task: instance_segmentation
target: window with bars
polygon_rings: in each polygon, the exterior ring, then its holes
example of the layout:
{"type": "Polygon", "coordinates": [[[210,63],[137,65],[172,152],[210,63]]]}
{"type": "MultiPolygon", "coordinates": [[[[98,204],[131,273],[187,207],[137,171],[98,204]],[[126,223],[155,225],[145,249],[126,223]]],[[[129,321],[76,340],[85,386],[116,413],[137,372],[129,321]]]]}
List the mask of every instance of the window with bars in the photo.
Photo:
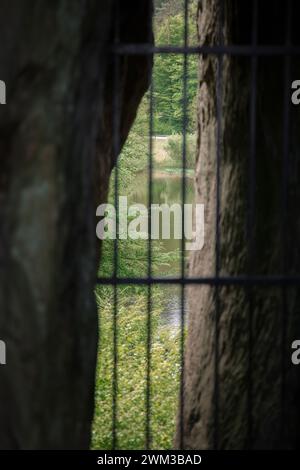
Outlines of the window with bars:
{"type": "MultiPolygon", "coordinates": [[[[96,294],[100,304],[100,346],[94,446],[98,448],[195,448],[231,448],[294,447],[299,424],[297,417],[291,418],[299,380],[290,359],[292,340],[299,326],[297,223],[299,137],[297,129],[298,111],[291,101],[291,84],[297,78],[299,49],[298,36],[293,19],[298,9],[296,2],[257,2],[172,0],[155,4],[154,23],[155,45],[152,45],[152,26],[149,25],[149,42],[141,45],[122,42],[118,34],[119,17],[116,11],[115,43],[112,52],[114,67],[113,143],[115,156],[119,155],[121,146],[120,127],[120,62],[124,56],[147,56],[150,70],[153,62],[151,86],[141,105],[134,128],[115,167],[111,182],[110,202],[115,212],[115,236],[103,242],[103,255],[96,294]],[[181,236],[167,243],[159,229],[157,238],[152,238],[153,220],[163,223],[162,218],[153,219],[153,204],[179,204],[181,236]],[[204,205],[204,246],[188,253],[184,233],[186,221],[184,208],[187,203],[204,205]],[[127,205],[144,204],[147,212],[136,206],[124,223],[121,197],[127,197],[127,205]],[[129,225],[135,221],[134,230],[140,237],[129,240],[129,225]],[[97,427],[101,428],[101,439],[97,437],[97,427]]],[[[171,225],[174,231],[176,223],[174,214],[171,225]]]]}

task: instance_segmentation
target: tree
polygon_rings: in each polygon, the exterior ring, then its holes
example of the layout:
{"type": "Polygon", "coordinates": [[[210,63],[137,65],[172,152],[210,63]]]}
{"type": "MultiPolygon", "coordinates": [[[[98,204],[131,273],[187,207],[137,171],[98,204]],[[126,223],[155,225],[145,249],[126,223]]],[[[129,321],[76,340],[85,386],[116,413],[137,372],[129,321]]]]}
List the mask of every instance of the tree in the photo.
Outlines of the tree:
{"type": "MultiPolygon", "coordinates": [[[[153,77],[155,112],[155,132],[159,134],[164,134],[181,133],[183,130],[183,99],[184,95],[183,88],[184,62],[183,54],[162,54],[156,56],[155,61],[153,77]]],[[[161,13],[157,14],[156,45],[167,45],[174,46],[183,45],[184,37],[184,19],[183,10],[181,7],[181,11],[174,13],[174,9],[168,16],[161,13]]],[[[197,60],[195,56],[189,56],[187,66],[187,111],[190,121],[189,129],[193,129],[194,121],[194,116],[192,112],[197,90],[197,60]]],[[[190,24],[189,33],[190,43],[195,43],[196,29],[195,21],[191,19],[195,17],[194,7],[190,12],[190,24]]]]}

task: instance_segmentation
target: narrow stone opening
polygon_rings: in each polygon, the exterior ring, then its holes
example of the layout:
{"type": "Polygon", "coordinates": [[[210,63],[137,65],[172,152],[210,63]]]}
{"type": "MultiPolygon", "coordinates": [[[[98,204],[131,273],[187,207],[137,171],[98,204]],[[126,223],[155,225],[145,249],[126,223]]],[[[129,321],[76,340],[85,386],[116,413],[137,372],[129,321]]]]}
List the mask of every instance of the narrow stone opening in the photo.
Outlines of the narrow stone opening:
{"type": "MultiPolygon", "coordinates": [[[[117,447],[123,449],[145,449],[147,410],[147,392],[150,398],[151,447],[157,449],[173,448],[179,400],[180,379],[182,359],[181,342],[181,328],[182,302],[184,302],[185,330],[187,326],[188,308],[179,285],[158,284],[151,287],[149,316],[149,286],[139,284],[139,279],[147,278],[151,261],[151,276],[169,278],[181,277],[182,259],[183,178],[185,190],[185,203],[194,208],[194,173],[196,154],[196,97],[198,81],[198,61],[196,56],[190,56],[184,67],[184,55],[180,54],[155,54],[151,87],[142,100],[134,123],[118,161],[118,167],[111,175],[108,198],[109,206],[103,208],[99,231],[103,230],[102,258],[99,274],[101,278],[113,276],[116,248],[118,261],[117,275],[122,278],[137,278],[137,284],[117,286],[117,299],[113,286],[99,286],[96,290],[100,319],[99,353],[96,392],[96,414],[93,433],[93,447],[103,449],[112,447],[112,438],[114,379],[114,353],[117,353],[118,389],[115,397],[117,410],[117,447]],[[151,213],[149,214],[149,198],[150,170],[151,174],[151,213]],[[117,322],[117,346],[114,342],[114,321],[117,322]],[[151,361],[150,374],[147,381],[147,361],[151,361]],[[151,235],[151,260],[149,260],[149,231],[151,235]],[[186,85],[187,97],[184,96],[184,73],[187,81],[186,85]],[[183,150],[185,154],[185,169],[183,169],[183,150]],[[148,337],[150,325],[152,338],[148,337]],[[147,349],[150,340],[150,356],[147,349]],[[118,181],[116,195],[116,177],[118,181]]],[[[183,46],[185,28],[184,3],[180,0],[156,1],[153,22],[156,45],[183,46]]],[[[190,44],[197,44],[196,21],[196,2],[190,2],[188,14],[188,31],[190,44]]],[[[185,273],[189,253],[185,251],[185,273]]]]}

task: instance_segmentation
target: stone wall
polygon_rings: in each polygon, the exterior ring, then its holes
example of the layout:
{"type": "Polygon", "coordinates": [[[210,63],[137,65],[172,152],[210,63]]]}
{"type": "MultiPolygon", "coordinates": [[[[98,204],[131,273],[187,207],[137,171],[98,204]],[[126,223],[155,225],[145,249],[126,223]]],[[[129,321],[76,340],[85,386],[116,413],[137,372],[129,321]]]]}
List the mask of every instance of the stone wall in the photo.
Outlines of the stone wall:
{"type": "MultiPolygon", "coordinates": [[[[291,362],[291,344],[300,327],[299,293],[296,288],[265,287],[249,289],[236,286],[221,287],[196,286],[189,288],[190,317],[186,351],[186,373],[184,403],[184,447],[190,449],[217,448],[230,449],[257,448],[292,448],[299,445],[300,417],[299,395],[300,375],[291,362]],[[218,331],[218,357],[215,363],[217,311],[218,331]],[[218,380],[217,393],[215,386],[216,363],[218,380]]],[[[223,60],[222,85],[222,108],[220,184],[220,274],[226,276],[251,274],[262,275],[299,274],[300,261],[297,240],[299,236],[299,224],[296,212],[299,202],[298,168],[300,155],[299,110],[291,104],[289,95],[290,129],[287,170],[284,170],[284,101],[285,85],[290,90],[290,82],[284,83],[284,59],[280,57],[259,57],[257,65],[257,96],[255,164],[252,168],[254,190],[251,197],[251,144],[250,140],[251,78],[251,62],[250,58],[226,56],[223,60]]],[[[211,55],[204,55],[199,60],[198,145],[196,169],[196,186],[197,202],[205,204],[206,217],[205,246],[202,251],[193,253],[190,263],[190,276],[215,276],[216,187],[217,95],[218,59],[211,55]]],[[[251,42],[251,3],[228,0],[224,2],[222,35],[225,44],[245,44],[251,42]]],[[[287,9],[285,1],[259,2],[259,14],[258,43],[276,45],[284,43],[284,28],[287,9]]],[[[221,0],[200,0],[198,12],[198,24],[200,44],[219,44],[221,0]]],[[[299,29],[296,23],[299,5],[294,2],[293,27],[293,41],[299,45],[299,29]]],[[[299,59],[291,56],[291,78],[295,79],[300,76],[299,59]]],[[[177,446],[181,442],[178,429],[177,446]]]]}
{"type": "MultiPolygon", "coordinates": [[[[6,105],[0,106],[0,335],[7,348],[7,364],[0,367],[0,449],[36,449],[85,448],[89,446],[93,407],[98,323],[93,291],[99,262],[99,247],[96,241],[95,206],[105,201],[110,171],[114,163],[112,147],[112,100],[113,66],[111,53],[117,4],[120,16],[119,40],[127,42],[146,42],[151,39],[150,24],[152,1],[136,0],[128,3],[111,0],[70,0],[14,2],[3,0],[1,4],[0,31],[0,77],[7,85],[6,105]]],[[[135,115],[138,104],[148,85],[150,61],[142,57],[120,58],[119,80],[121,145],[125,139],[135,115]]]]}

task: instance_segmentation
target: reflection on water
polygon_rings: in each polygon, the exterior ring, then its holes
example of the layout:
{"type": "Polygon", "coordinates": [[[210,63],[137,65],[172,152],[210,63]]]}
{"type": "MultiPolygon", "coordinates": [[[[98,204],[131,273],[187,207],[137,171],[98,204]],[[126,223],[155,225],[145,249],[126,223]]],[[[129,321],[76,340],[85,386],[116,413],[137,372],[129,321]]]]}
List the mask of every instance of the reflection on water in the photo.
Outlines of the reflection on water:
{"type": "MultiPolygon", "coordinates": [[[[181,289],[177,287],[173,286],[165,286],[166,292],[168,295],[164,308],[161,315],[161,325],[162,327],[166,326],[170,326],[175,329],[180,328],[182,319],[181,318],[181,308],[182,304],[181,293],[181,289]]],[[[184,313],[186,318],[184,320],[187,326],[188,317],[188,305],[186,297],[184,299],[184,313]]]]}
{"type": "MultiPolygon", "coordinates": [[[[152,183],[152,204],[167,204],[170,206],[175,203],[181,204],[182,198],[182,179],[180,169],[172,169],[172,173],[165,171],[154,171],[152,183]]],[[[140,203],[148,207],[148,171],[138,173],[133,186],[128,196],[129,204],[140,203]]],[[[181,250],[181,240],[175,239],[173,238],[174,228],[174,219],[172,215],[170,219],[171,238],[166,240],[161,237],[161,232],[159,241],[162,248],[165,252],[171,252],[178,249],[181,250]]],[[[188,175],[185,179],[185,203],[189,204],[193,203],[194,197],[194,184],[192,175],[188,175]]],[[[173,276],[180,274],[181,264],[180,259],[177,262],[172,264],[169,274],[173,276]]],[[[165,266],[161,266],[159,272],[167,274],[165,266]]],[[[152,240],[153,245],[158,242],[152,240]]]]}
{"type": "MultiPolygon", "coordinates": [[[[182,198],[182,174],[181,170],[172,169],[172,171],[165,171],[161,170],[153,172],[152,189],[152,204],[167,204],[170,206],[175,203],[181,204],[182,198]]],[[[161,317],[161,323],[162,327],[167,325],[175,329],[179,328],[181,323],[181,290],[178,286],[164,285],[165,305],[161,317]]],[[[142,171],[136,177],[134,183],[128,195],[129,204],[141,203],[148,207],[148,185],[149,183],[147,171],[142,171]]],[[[161,237],[161,232],[159,241],[153,240],[152,244],[160,243],[160,249],[166,253],[172,252],[176,250],[181,250],[181,240],[173,239],[174,229],[174,219],[172,215],[170,220],[171,234],[171,238],[166,240],[161,237]]],[[[181,261],[180,256],[167,267],[163,263],[156,268],[155,274],[170,276],[176,276],[181,275],[181,261]]],[[[187,174],[185,180],[185,202],[191,204],[194,202],[194,184],[192,174],[187,174]]],[[[188,316],[187,302],[185,302],[184,312],[186,317],[188,316]]]]}

